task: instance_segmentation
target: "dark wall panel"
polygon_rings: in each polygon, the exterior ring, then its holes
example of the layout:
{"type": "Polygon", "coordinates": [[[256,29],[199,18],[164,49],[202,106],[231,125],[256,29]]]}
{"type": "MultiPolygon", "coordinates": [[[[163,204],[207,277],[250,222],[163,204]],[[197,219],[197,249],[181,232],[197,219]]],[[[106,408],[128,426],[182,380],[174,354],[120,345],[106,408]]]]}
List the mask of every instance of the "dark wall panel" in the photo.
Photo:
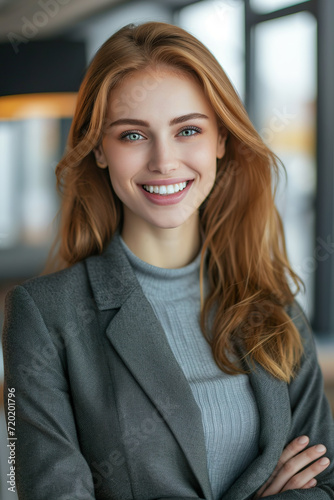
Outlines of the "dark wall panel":
{"type": "Polygon", "coordinates": [[[17,46],[15,51],[12,43],[0,44],[0,96],[19,94],[47,92],[76,92],[78,89],[86,68],[86,54],[84,42],[79,42],[60,40],[48,41],[30,41],[27,43],[21,43],[17,46]]]}

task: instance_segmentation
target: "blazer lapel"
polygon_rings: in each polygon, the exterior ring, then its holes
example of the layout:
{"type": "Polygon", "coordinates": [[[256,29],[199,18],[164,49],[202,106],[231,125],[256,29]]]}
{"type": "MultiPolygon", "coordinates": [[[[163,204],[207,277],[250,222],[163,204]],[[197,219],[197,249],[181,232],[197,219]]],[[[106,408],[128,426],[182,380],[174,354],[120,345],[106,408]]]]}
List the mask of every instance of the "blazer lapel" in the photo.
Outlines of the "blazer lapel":
{"type": "Polygon", "coordinates": [[[275,468],[285,445],[290,427],[291,417],[287,384],[273,377],[260,366],[256,364],[255,370],[253,367],[249,375],[251,385],[257,402],[260,419],[260,437],[259,442],[260,454],[246,469],[233,484],[229,489],[224,496],[224,500],[244,500],[251,499],[256,491],[262,486],[270,476],[275,468]]]}
{"type": "Polygon", "coordinates": [[[200,409],[196,403],[189,385],[170,347],[162,327],[144,294],[118,239],[114,237],[104,255],[86,258],[86,264],[96,302],[100,310],[119,308],[106,330],[106,334],[111,343],[135,378],[160,413],[171,430],[184,453],[200,485],[207,500],[212,500],[212,493],[208,475],[205,442],[200,409]]]}

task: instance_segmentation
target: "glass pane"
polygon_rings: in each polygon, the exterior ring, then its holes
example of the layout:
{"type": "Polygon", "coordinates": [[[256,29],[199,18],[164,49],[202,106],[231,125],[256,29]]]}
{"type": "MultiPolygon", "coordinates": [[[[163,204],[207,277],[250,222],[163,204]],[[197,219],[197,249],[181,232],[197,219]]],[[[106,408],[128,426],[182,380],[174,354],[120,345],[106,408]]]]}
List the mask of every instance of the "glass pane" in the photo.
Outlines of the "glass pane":
{"type": "Polygon", "coordinates": [[[20,232],[20,215],[15,194],[19,189],[19,174],[17,171],[19,165],[18,158],[19,130],[17,123],[0,123],[0,157],[2,161],[0,161],[0,248],[12,246],[18,240],[20,232]]]}
{"type": "Polygon", "coordinates": [[[304,2],[306,0],[250,0],[250,4],[253,9],[261,13],[270,12],[286,7],[304,2]]]}
{"type": "Polygon", "coordinates": [[[50,240],[51,223],[56,213],[58,205],[55,184],[54,164],[59,154],[59,123],[58,119],[37,118],[25,119],[27,120],[0,123],[0,166],[0,220],[0,248],[9,248],[17,245],[26,244],[35,246],[48,244],[50,240]]]}
{"type": "Polygon", "coordinates": [[[56,181],[54,168],[63,153],[62,135],[64,119],[71,119],[74,109],[77,97],[75,93],[46,94],[29,94],[0,97],[0,281],[4,267],[8,272],[8,266],[3,264],[5,257],[14,255],[12,249],[40,248],[49,246],[52,238],[52,221],[58,209],[59,202],[56,190],[56,181]]]}
{"type": "Polygon", "coordinates": [[[254,93],[255,97],[254,108],[256,112],[254,119],[257,128],[265,141],[284,163],[287,173],[287,184],[282,175],[277,196],[277,204],[283,220],[287,242],[287,250],[292,266],[304,281],[307,289],[306,296],[299,295],[296,299],[301,302],[309,317],[312,318],[313,306],[314,273],[317,264],[314,255],[314,227],[315,217],[314,208],[316,184],[316,160],[315,155],[316,133],[316,101],[317,97],[316,80],[316,19],[310,14],[304,12],[257,25],[255,29],[255,52],[256,56],[255,69],[256,76],[254,93]]]}
{"type": "Polygon", "coordinates": [[[220,63],[231,80],[241,98],[244,99],[244,59],[245,55],[244,40],[244,2],[241,0],[222,0],[220,1],[202,1],[184,8],[180,10],[177,22],[181,27],[189,31],[208,47],[220,63]]]}
{"type": "Polygon", "coordinates": [[[23,180],[24,183],[20,193],[22,213],[22,232],[21,236],[24,243],[31,245],[36,245],[47,244],[51,237],[51,222],[56,213],[58,207],[55,186],[55,176],[53,167],[56,162],[59,146],[59,123],[58,119],[37,118],[26,119],[21,125],[22,129],[22,149],[24,153],[22,160],[23,180]]]}

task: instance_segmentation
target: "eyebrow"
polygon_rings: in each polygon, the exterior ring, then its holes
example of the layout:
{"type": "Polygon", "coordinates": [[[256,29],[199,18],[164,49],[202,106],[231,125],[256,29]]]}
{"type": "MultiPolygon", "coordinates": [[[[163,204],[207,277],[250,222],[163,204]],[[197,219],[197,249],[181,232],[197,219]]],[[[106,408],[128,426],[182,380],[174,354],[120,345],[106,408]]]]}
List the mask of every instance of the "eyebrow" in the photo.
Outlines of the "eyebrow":
{"type": "MultiPolygon", "coordinates": [[[[210,118],[206,115],[201,113],[192,113],[184,115],[172,119],[171,121],[170,119],[169,125],[172,126],[193,119],[206,119],[210,118]]],[[[137,119],[125,118],[124,119],[120,119],[113,122],[108,126],[110,127],[118,125],[135,125],[149,127],[149,123],[146,121],[141,120],[137,119]]]]}

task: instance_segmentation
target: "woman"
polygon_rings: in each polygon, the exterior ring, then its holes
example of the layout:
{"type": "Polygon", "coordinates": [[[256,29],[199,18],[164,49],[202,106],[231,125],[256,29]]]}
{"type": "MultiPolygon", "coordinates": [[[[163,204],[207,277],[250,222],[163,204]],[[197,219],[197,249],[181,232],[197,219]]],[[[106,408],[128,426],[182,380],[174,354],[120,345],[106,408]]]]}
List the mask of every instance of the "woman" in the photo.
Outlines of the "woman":
{"type": "Polygon", "coordinates": [[[299,289],[299,279],[290,268],[285,249],[283,231],[270,186],[278,170],[277,160],[252,127],[244,108],[219,64],[201,43],[182,29],[161,22],[125,27],[106,41],[94,58],[81,85],[66,154],[56,169],[62,200],[57,272],[28,281],[14,290],[8,298],[3,342],[5,363],[6,392],[16,389],[17,485],[20,499],[175,499],[242,500],[265,497],[324,500],[334,498],[333,466],[328,459],[334,457],[333,420],[324,393],[310,328],[290,288],[288,279],[299,289]]]}

